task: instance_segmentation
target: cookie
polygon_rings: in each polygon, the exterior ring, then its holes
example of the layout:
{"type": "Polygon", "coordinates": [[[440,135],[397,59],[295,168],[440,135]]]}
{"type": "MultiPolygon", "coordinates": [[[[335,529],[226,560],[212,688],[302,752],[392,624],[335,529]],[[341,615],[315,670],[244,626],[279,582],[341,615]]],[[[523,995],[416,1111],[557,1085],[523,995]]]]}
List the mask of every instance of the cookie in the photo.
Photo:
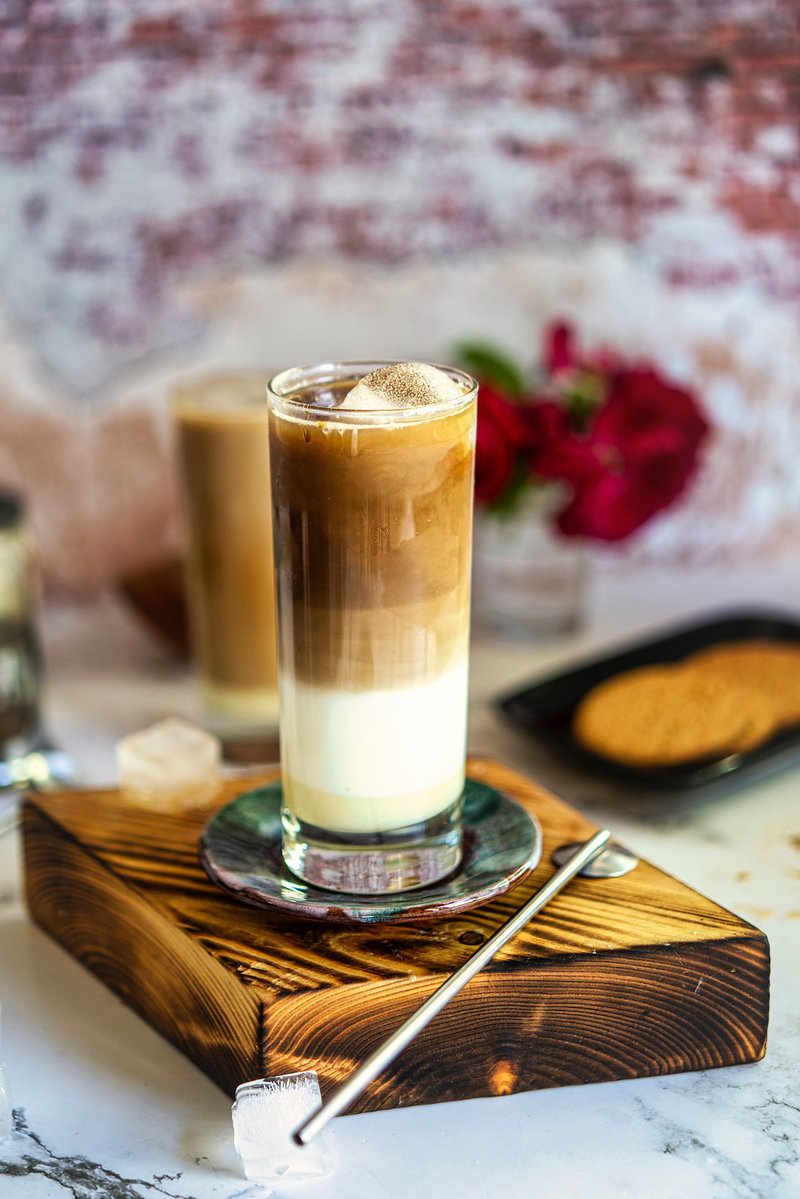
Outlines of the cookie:
{"type": "Polygon", "coordinates": [[[622,763],[645,767],[665,766],[747,750],[766,739],[776,727],[774,717],[764,698],[746,686],[693,666],[647,666],[617,675],[593,688],[580,703],[573,718],[573,732],[580,743],[594,752],[622,763]]]}
{"type": "Polygon", "coordinates": [[[717,677],[738,685],[744,685],[763,696],[774,714],[776,726],[785,726],[800,723],[800,644],[763,639],[749,639],[744,641],[722,643],[697,652],[688,659],[687,663],[717,677]]]}

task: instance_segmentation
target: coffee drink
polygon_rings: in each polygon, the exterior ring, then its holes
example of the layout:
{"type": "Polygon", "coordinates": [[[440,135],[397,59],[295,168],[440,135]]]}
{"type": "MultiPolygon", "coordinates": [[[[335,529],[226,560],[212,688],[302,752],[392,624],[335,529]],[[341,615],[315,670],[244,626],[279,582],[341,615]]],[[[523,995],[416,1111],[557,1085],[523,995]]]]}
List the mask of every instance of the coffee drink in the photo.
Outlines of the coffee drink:
{"type": "Polygon", "coordinates": [[[176,395],[174,409],[177,423],[188,537],[187,588],[194,653],[211,722],[220,732],[253,731],[276,726],[278,717],[274,579],[269,468],[269,443],[265,376],[231,373],[207,378],[193,386],[184,386],[176,395]]]}
{"type": "MultiPolygon", "coordinates": [[[[424,842],[434,825],[458,831],[465,756],[475,404],[475,385],[467,375],[404,362],[368,371],[351,366],[286,372],[271,383],[270,431],[279,616],[281,747],[286,841],[321,843],[331,833],[337,845],[369,847],[373,868],[380,843],[424,842]]],[[[429,870],[447,872],[458,863],[458,837],[449,837],[448,850],[429,870]]],[[[308,878],[308,863],[295,857],[289,864],[308,878]]],[[[430,881],[423,864],[421,878],[408,886],[430,881]]]]}

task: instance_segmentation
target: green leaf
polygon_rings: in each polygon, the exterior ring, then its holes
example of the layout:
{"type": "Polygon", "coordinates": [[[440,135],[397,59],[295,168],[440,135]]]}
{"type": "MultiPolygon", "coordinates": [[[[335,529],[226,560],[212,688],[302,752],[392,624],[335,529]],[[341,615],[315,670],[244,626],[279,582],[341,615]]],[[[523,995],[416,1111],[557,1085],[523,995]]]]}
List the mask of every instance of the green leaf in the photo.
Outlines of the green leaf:
{"type": "Polygon", "coordinates": [[[606,385],[605,381],[600,375],[590,372],[586,372],[577,378],[564,394],[564,396],[573,427],[580,432],[586,431],[596,410],[600,405],[606,385]]]}
{"type": "Polygon", "coordinates": [[[511,356],[487,343],[467,341],[454,347],[454,358],[459,365],[478,379],[496,387],[501,391],[516,398],[522,398],[528,389],[528,384],[524,373],[511,356]]]}
{"type": "Polygon", "coordinates": [[[499,516],[508,517],[518,509],[523,495],[533,484],[529,467],[525,461],[518,457],[515,463],[513,474],[505,491],[488,506],[489,511],[499,516]]]}

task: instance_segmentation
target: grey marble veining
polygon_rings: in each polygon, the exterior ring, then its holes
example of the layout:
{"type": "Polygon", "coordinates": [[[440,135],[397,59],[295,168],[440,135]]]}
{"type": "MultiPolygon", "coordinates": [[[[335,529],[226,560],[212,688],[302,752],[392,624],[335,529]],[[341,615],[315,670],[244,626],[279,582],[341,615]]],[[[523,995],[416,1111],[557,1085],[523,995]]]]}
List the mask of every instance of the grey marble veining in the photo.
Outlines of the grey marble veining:
{"type": "MultiPolygon", "coordinates": [[[[29,1126],[23,1109],[14,1109],[14,1130],[2,1146],[3,1153],[0,1162],[0,1179],[16,1180],[28,1179],[19,1191],[21,1197],[27,1189],[29,1194],[32,1180],[56,1183],[63,1193],[76,1199],[93,1199],[96,1195],[107,1199],[140,1199],[144,1193],[169,1199],[181,1199],[180,1193],[165,1188],[165,1183],[180,1180],[182,1171],[171,1176],[163,1175],[151,1180],[122,1177],[119,1173],[81,1155],[56,1155],[29,1126]]],[[[10,1182],[5,1185],[10,1197],[13,1193],[10,1182]]]]}

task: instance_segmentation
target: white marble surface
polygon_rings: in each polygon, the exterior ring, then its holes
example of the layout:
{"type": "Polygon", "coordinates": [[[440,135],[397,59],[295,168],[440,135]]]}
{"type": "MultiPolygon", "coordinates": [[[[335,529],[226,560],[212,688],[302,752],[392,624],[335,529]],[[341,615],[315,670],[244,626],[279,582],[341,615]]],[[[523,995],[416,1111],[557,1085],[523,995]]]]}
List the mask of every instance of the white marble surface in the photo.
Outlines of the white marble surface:
{"type": "MultiPolygon", "coordinates": [[[[470,748],[491,753],[549,784],[648,858],[765,930],[774,952],[768,1056],[753,1066],[346,1117],[333,1122],[336,1171],[326,1180],[281,1183],[273,1193],[286,1199],[402,1199],[427,1196],[488,1198],[516,1191],[570,1196],[731,1199],[790,1199],[800,1192],[800,767],[707,803],[661,805],[573,775],[542,756],[522,734],[500,722],[489,700],[574,659],[677,618],[746,602],[796,607],[800,593],[800,562],[760,572],[623,573],[609,567],[595,573],[588,625],[581,635],[526,646],[478,642],[474,649],[470,748]]],[[[229,1098],[28,920],[21,902],[17,836],[0,838],[0,999],[3,1005],[2,1054],[15,1108],[15,1132],[0,1142],[0,1195],[6,1199],[253,1199],[270,1192],[244,1180],[232,1149],[229,1098]]],[[[58,610],[47,613],[48,705],[52,730],[77,757],[86,782],[111,781],[115,738],[170,712],[197,714],[191,684],[111,600],[89,610],[58,610]]]]}

